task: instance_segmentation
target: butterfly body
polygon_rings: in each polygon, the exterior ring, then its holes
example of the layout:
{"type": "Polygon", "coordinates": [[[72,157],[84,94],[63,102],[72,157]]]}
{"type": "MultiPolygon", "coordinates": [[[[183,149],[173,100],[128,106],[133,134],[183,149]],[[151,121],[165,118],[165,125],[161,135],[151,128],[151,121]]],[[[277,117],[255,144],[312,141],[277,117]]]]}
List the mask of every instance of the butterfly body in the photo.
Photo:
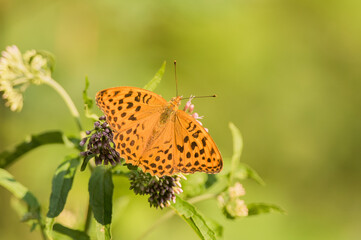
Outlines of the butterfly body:
{"type": "Polygon", "coordinates": [[[97,104],[107,117],[107,121],[114,132],[114,142],[121,157],[125,159],[127,163],[141,167],[143,171],[157,176],[172,175],[178,172],[191,173],[198,171],[210,173],[217,173],[222,169],[223,163],[219,150],[210,136],[204,128],[193,118],[188,114],[178,108],[180,104],[182,97],[178,96],[168,102],[159,95],[144,89],[133,87],[117,87],[103,90],[97,93],[96,98],[97,104]]]}

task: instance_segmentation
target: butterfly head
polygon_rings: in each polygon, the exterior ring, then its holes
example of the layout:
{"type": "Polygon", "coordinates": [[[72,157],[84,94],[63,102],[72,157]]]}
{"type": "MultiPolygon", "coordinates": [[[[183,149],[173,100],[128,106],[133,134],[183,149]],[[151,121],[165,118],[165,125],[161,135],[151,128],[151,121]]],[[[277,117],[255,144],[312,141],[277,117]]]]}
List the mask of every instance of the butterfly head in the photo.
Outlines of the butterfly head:
{"type": "Polygon", "coordinates": [[[178,97],[173,97],[170,102],[170,105],[173,107],[178,107],[180,104],[183,97],[181,96],[176,96],[178,97]]]}

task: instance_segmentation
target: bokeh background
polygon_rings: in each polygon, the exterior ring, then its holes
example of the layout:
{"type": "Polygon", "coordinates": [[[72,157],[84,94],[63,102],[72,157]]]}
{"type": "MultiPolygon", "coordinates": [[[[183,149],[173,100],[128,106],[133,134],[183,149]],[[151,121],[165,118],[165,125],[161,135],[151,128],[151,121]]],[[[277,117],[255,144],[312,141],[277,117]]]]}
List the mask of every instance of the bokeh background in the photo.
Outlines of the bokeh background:
{"type": "MultiPolygon", "coordinates": [[[[194,100],[196,111],[205,117],[203,121],[225,157],[232,155],[232,142],[228,124],[231,120],[240,128],[244,139],[243,161],[257,170],[268,185],[262,187],[250,181],[243,182],[247,190],[246,201],[275,203],[285,208],[289,215],[272,214],[240,219],[235,221],[225,220],[214,201],[208,201],[197,205],[202,212],[224,224],[224,239],[361,239],[361,177],[361,111],[361,2],[352,0],[247,0],[169,1],[151,0],[135,1],[105,0],[101,1],[69,0],[43,1],[0,0],[0,50],[15,43],[23,52],[30,49],[48,50],[56,56],[55,78],[70,94],[78,108],[82,111],[82,93],[85,76],[89,76],[91,96],[101,89],[116,86],[145,86],[165,59],[168,64],[163,80],[155,91],[168,99],[175,95],[172,61],[177,58],[180,93],[184,96],[218,94],[219,98],[194,100]]],[[[59,128],[68,134],[76,134],[76,127],[61,98],[46,86],[32,86],[26,91],[24,108],[21,113],[10,112],[0,100],[0,151],[9,148],[23,140],[25,135],[59,128]]],[[[59,145],[36,149],[11,166],[8,170],[37,196],[46,212],[51,188],[51,178],[57,166],[71,150],[59,145]]],[[[162,215],[162,211],[149,208],[146,198],[136,197],[128,190],[129,182],[115,179],[117,221],[113,223],[114,239],[135,239],[162,215]]],[[[10,194],[0,188],[0,239],[41,239],[38,231],[30,233],[27,225],[22,223],[10,207],[10,194]]],[[[81,226],[87,200],[87,173],[78,173],[63,216],[69,226],[81,226]]],[[[180,219],[175,217],[157,227],[146,239],[198,239],[192,230],[180,219]]],[[[84,125],[89,128],[92,123],[84,119],[84,125]]]]}

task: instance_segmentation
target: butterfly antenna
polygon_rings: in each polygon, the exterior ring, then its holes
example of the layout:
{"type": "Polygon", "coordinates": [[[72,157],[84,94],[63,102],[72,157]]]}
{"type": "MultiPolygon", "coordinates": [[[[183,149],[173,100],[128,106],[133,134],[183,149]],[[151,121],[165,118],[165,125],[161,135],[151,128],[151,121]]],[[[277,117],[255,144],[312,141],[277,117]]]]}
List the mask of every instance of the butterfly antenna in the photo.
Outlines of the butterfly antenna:
{"type": "MultiPolygon", "coordinates": [[[[206,98],[213,97],[217,97],[217,96],[215,93],[214,95],[206,96],[196,96],[192,97],[192,99],[199,98],[206,98]]],[[[181,98],[184,99],[190,99],[190,97],[186,97],[188,98],[181,98]]]]}
{"type": "Polygon", "coordinates": [[[174,70],[175,74],[176,88],[176,95],[178,98],[178,83],[176,71],[176,60],[174,60],[174,70]]]}

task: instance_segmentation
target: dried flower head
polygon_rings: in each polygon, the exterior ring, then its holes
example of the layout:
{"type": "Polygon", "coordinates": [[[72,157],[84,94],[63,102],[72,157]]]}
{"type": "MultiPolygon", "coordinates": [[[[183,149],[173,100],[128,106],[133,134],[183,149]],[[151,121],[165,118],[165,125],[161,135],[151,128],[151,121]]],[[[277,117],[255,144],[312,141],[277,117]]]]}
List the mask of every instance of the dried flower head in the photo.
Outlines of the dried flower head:
{"type": "Polygon", "coordinates": [[[175,194],[178,194],[182,192],[180,181],[180,176],[176,175],[172,176],[164,176],[160,178],[153,176],[152,177],[149,173],[145,173],[139,170],[140,171],[133,171],[129,174],[130,184],[130,189],[134,191],[136,195],[137,194],[144,195],[149,195],[148,201],[151,207],[153,206],[157,208],[160,207],[161,209],[170,205],[171,201],[175,202],[175,194]]]}
{"type": "Polygon", "coordinates": [[[96,165],[102,164],[106,165],[109,163],[113,165],[113,166],[120,162],[121,159],[119,154],[114,148],[115,145],[113,141],[113,131],[109,128],[108,124],[105,120],[105,116],[103,116],[98,119],[100,120],[94,123],[94,129],[85,132],[88,136],[81,140],[80,145],[83,146],[88,142],[86,147],[86,151],[81,152],[81,155],[87,158],[94,157],[96,165]]]}
{"type": "Polygon", "coordinates": [[[6,47],[6,50],[2,52],[0,59],[0,92],[3,92],[3,98],[7,101],[5,106],[10,107],[11,111],[21,111],[23,104],[23,93],[30,84],[41,84],[49,78],[51,77],[52,59],[51,55],[45,52],[38,52],[34,50],[27,51],[26,53],[22,54],[17,47],[14,45],[6,47]]]}

